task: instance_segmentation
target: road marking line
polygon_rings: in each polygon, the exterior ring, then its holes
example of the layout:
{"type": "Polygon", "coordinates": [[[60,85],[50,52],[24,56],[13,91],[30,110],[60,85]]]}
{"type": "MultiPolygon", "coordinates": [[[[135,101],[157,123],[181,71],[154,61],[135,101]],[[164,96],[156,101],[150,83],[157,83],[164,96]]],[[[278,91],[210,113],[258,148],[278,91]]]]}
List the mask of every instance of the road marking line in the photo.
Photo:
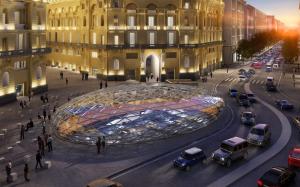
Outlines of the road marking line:
{"type": "Polygon", "coordinates": [[[231,79],[229,78],[228,78],[224,81],[227,82],[231,79]]]}

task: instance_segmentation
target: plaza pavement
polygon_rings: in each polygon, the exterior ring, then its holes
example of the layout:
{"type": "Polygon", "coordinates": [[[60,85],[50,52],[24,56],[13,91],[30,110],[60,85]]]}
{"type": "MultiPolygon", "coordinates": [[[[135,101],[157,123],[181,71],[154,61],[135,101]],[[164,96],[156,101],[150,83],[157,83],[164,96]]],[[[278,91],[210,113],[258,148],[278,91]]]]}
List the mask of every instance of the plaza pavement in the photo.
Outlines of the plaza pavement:
{"type": "MultiPolygon", "coordinates": [[[[54,104],[60,105],[66,102],[68,97],[74,97],[99,89],[99,81],[92,78],[87,81],[82,81],[80,75],[72,72],[64,71],[64,77],[68,77],[69,83],[66,87],[65,80],[59,80],[59,74],[60,70],[53,68],[47,68],[47,80],[49,88],[48,94],[49,100],[49,106],[43,106],[40,100],[40,95],[33,96],[28,108],[22,110],[17,102],[11,103],[0,107],[0,133],[2,133],[2,129],[7,129],[6,135],[1,135],[0,148],[0,186],[80,186],[88,181],[101,176],[107,176],[112,173],[119,171],[121,169],[160,153],[162,149],[170,149],[169,144],[176,145],[177,139],[167,139],[161,144],[134,145],[109,147],[101,155],[96,155],[96,148],[92,146],[77,145],[62,141],[55,137],[53,143],[54,151],[46,154],[45,160],[52,160],[52,168],[34,170],[35,162],[35,155],[37,148],[37,143],[32,140],[42,133],[42,128],[37,118],[37,114],[43,107],[49,107],[52,111],[54,104]],[[13,164],[12,172],[17,172],[19,177],[17,181],[7,185],[5,181],[5,166],[8,160],[12,160],[13,164]],[[25,134],[25,140],[19,143],[20,130],[18,126],[27,123],[30,117],[35,121],[35,127],[25,134]],[[29,163],[30,171],[29,176],[31,180],[28,184],[23,179],[24,156],[28,155],[32,156],[29,163]],[[7,147],[13,147],[13,150],[8,151],[7,147]],[[147,155],[150,149],[152,155],[147,155]]],[[[213,78],[208,77],[208,82],[205,83],[199,82],[198,86],[202,87],[209,94],[213,93],[217,84],[236,71],[239,67],[229,69],[228,74],[226,69],[220,69],[213,72],[213,78]]],[[[124,82],[108,82],[109,87],[118,85],[124,82]]],[[[49,124],[47,121],[47,131],[50,132],[49,124]]],[[[196,138],[191,135],[191,139],[196,138]]],[[[28,98],[20,98],[26,100],[28,98]]]]}

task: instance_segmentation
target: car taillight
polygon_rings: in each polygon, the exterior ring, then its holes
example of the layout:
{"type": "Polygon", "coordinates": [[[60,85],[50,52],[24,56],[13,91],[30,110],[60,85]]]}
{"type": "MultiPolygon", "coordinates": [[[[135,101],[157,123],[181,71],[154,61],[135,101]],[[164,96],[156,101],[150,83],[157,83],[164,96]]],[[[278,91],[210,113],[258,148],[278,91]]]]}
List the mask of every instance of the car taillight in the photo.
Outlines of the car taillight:
{"type": "Polygon", "coordinates": [[[258,180],[257,183],[259,187],[262,187],[263,186],[263,182],[260,180],[258,180]]]}

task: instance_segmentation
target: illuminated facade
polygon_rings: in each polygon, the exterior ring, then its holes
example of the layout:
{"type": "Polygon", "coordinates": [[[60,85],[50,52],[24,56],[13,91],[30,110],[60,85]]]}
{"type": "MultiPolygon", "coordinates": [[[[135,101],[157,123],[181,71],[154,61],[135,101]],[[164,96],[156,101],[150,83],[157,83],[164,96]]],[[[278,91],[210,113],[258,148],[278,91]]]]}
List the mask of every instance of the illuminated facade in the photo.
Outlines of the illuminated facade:
{"type": "Polygon", "coordinates": [[[231,64],[237,61],[238,60],[238,56],[236,52],[238,45],[239,41],[243,39],[244,39],[244,30],[245,32],[244,26],[245,6],[246,2],[243,0],[224,0],[225,4],[224,12],[223,27],[223,36],[224,42],[223,55],[224,63],[227,65],[231,64]]]}
{"type": "Polygon", "coordinates": [[[0,104],[3,104],[15,100],[17,96],[21,96],[31,94],[35,94],[47,90],[47,87],[45,73],[45,63],[43,64],[45,54],[50,52],[50,49],[46,47],[45,16],[45,2],[41,0],[28,0],[24,1],[16,0],[1,0],[0,3],[0,60],[0,75],[1,79],[0,88],[0,104]]]}
{"type": "Polygon", "coordinates": [[[208,72],[220,67],[222,60],[222,21],[224,5],[222,0],[116,0],[54,0],[47,6],[47,40],[52,49],[52,54],[48,56],[48,63],[61,68],[96,76],[102,79],[115,80],[123,80],[134,79],[140,81],[146,81],[146,77],[152,75],[154,79],[160,80],[184,78],[195,80],[204,72],[208,72]]]}

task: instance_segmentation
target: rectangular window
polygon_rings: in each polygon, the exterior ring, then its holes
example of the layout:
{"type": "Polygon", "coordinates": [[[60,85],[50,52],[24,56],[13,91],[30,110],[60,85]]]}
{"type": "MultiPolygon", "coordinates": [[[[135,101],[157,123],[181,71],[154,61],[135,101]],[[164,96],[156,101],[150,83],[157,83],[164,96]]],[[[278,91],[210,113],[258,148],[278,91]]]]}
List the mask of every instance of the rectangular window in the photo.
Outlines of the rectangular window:
{"type": "Polygon", "coordinates": [[[23,34],[17,34],[17,38],[16,49],[20,50],[23,49],[23,37],[24,39],[23,34]]]}
{"type": "Polygon", "coordinates": [[[129,42],[130,46],[134,46],[136,43],[135,39],[136,40],[135,32],[134,34],[134,32],[130,32],[129,35],[129,42]]]}
{"type": "Polygon", "coordinates": [[[72,33],[70,31],[69,36],[69,42],[72,43],[72,33]]]}
{"type": "Polygon", "coordinates": [[[91,52],[92,59],[93,58],[98,58],[98,52],[91,52]]]}
{"type": "Polygon", "coordinates": [[[184,59],[184,68],[189,68],[190,66],[190,60],[188,56],[185,56],[184,59]]]}
{"type": "Polygon", "coordinates": [[[128,19],[128,26],[132,27],[135,26],[135,17],[133,16],[129,16],[128,19]]]}
{"type": "Polygon", "coordinates": [[[188,35],[184,35],[184,44],[188,44],[189,42],[189,36],[188,35]]]}
{"type": "Polygon", "coordinates": [[[171,58],[177,58],[177,53],[175,52],[167,52],[166,54],[166,58],[170,59],[171,58]]]}
{"type": "Polygon", "coordinates": [[[155,43],[155,33],[154,32],[150,32],[149,35],[149,43],[150,45],[154,45],[155,43]]]}
{"type": "Polygon", "coordinates": [[[2,24],[6,24],[6,15],[7,17],[6,13],[2,13],[2,24]]]}
{"type": "Polygon", "coordinates": [[[20,12],[19,11],[15,11],[14,14],[15,24],[20,24],[20,12]]]}
{"type": "Polygon", "coordinates": [[[168,44],[170,45],[174,45],[175,41],[175,36],[174,32],[169,32],[168,35],[168,44]]]}
{"type": "Polygon", "coordinates": [[[94,31],[93,36],[93,44],[96,44],[96,33],[94,31]]]}
{"type": "Polygon", "coordinates": [[[189,9],[190,5],[190,3],[189,2],[185,2],[184,5],[184,9],[189,9]]]}
{"type": "Polygon", "coordinates": [[[116,35],[114,37],[114,45],[119,45],[119,37],[120,36],[116,35]]]}
{"type": "Polygon", "coordinates": [[[148,16],[148,26],[150,27],[154,27],[155,25],[155,17],[153,16],[148,16]]]}
{"type": "Polygon", "coordinates": [[[138,59],[138,53],[126,53],[126,58],[129,59],[138,59]]]}
{"type": "Polygon", "coordinates": [[[172,16],[168,16],[167,21],[167,26],[169,27],[173,27],[174,25],[174,17],[172,16]]]}

